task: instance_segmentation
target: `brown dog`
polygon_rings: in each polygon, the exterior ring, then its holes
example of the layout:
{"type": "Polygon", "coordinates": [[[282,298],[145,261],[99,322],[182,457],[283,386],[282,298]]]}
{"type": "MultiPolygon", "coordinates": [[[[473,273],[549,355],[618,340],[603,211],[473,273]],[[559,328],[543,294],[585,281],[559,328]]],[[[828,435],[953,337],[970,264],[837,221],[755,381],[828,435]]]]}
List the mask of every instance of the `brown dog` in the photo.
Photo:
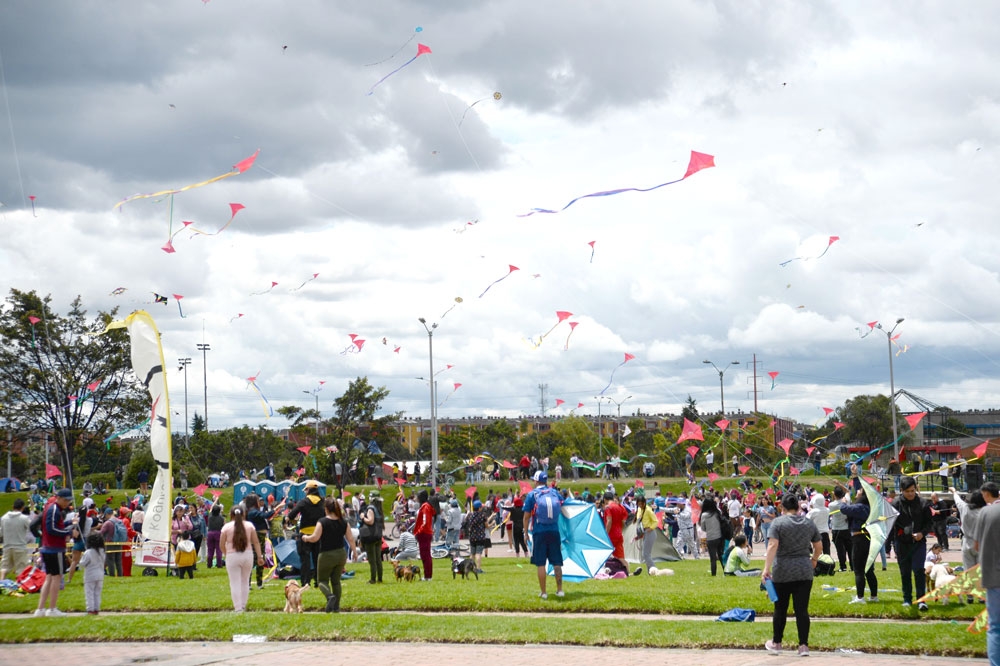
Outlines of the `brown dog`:
{"type": "Polygon", "coordinates": [[[285,593],[286,602],[284,612],[289,613],[303,613],[302,593],[309,588],[308,584],[300,587],[299,583],[295,580],[290,580],[286,582],[284,593],[285,593]]]}

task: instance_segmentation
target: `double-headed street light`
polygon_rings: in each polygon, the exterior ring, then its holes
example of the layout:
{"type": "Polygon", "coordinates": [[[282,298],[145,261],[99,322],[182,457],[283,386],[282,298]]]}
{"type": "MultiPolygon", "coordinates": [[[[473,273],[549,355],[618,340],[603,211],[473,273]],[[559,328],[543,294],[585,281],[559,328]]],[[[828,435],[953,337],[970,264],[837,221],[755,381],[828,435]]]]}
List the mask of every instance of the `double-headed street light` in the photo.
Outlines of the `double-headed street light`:
{"type": "Polygon", "coordinates": [[[899,460],[899,452],[897,422],[895,400],[894,378],[893,371],[893,354],[892,349],[893,337],[893,333],[896,329],[904,320],[902,317],[897,319],[891,330],[886,331],[880,322],[875,326],[887,335],[889,358],[890,380],[890,406],[892,419],[893,437],[894,459],[901,464],[899,460]]]}
{"type": "Polygon", "coordinates": [[[633,397],[630,395],[619,401],[609,397],[605,396],[610,402],[616,405],[617,409],[617,419],[616,423],[617,439],[618,456],[620,459],[621,451],[621,405],[633,397]]]}
{"type": "Polygon", "coordinates": [[[430,478],[432,487],[436,486],[437,482],[438,454],[438,436],[436,402],[436,396],[434,376],[433,355],[433,332],[438,326],[437,322],[428,326],[424,317],[417,319],[424,327],[427,332],[429,345],[429,373],[431,420],[431,471],[430,478]]]}
{"type": "Polygon", "coordinates": [[[322,389],[322,385],[311,391],[307,390],[301,392],[314,395],[315,400],[316,420],[315,425],[315,446],[318,446],[319,433],[320,413],[318,393],[322,389]]]}
{"type": "MultiPolygon", "coordinates": [[[[721,369],[720,369],[710,360],[705,359],[702,363],[712,365],[714,369],[718,372],[720,384],[720,398],[721,418],[725,420],[724,393],[724,382],[723,378],[726,371],[735,365],[739,365],[739,361],[732,361],[721,369]]],[[[724,446],[723,455],[723,472],[726,473],[727,453],[724,446]]]]}

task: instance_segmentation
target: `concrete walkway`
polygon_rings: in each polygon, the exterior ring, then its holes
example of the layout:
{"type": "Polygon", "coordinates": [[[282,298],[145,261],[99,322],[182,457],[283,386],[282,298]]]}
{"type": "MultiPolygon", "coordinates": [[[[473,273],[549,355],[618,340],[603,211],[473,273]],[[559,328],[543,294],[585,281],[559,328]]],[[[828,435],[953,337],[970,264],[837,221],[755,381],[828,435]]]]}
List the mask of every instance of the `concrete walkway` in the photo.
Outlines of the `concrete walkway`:
{"type": "MultiPolygon", "coordinates": [[[[29,664],[43,657],[46,663],[96,663],[102,666],[134,666],[140,664],[172,666],[295,666],[314,664],[354,666],[359,663],[394,663],[409,666],[437,666],[443,664],[571,664],[575,666],[613,666],[630,663],[729,666],[777,665],[787,663],[880,666],[899,666],[900,656],[833,652],[813,652],[805,663],[794,654],[771,655],[762,650],[696,650],[528,645],[473,645],[467,644],[322,642],[224,643],[157,643],[79,643],[4,645],[0,653],[0,666],[29,664]]],[[[908,664],[939,666],[987,663],[983,660],[906,655],[903,659],[908,664]]]]}

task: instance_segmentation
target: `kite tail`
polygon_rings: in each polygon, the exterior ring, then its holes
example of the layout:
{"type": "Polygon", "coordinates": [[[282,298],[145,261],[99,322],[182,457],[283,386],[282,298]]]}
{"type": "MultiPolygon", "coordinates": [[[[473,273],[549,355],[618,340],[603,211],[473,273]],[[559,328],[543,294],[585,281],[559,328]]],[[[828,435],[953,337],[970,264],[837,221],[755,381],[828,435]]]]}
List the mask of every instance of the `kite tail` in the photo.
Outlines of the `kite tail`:
{"type": "Polygon", "coordinates": [[[418,54],[413,56],[407,61],[378,80],[375,84],[374,83],[366,94],[369,96],[373,94],[376,87],[377,87],[388,78],[416,60],[419,55],[419,51],[418,54]]]}
{"type": "Polygon", "coordinates": [[[180,317],[182,318],[186,318],[186,315],[183,314],[181,303],[179,299],[175,299],[176,302],[178,307],[180,317]]]}
{"type": "Polygon", "coordinates": [[[495,281],[489,285],[487,287],[478,297],[481,298],[487,293],[492,286],[503,280],[510,276],[509,272],[508,274],[495,281]]]}
{"type": "Polygon", "coordinates": [[[571,336],[575,329],[576,328],[572,328],[567,336],[564,347],[564,351],[569,349],[569,341],[571,336]]]}

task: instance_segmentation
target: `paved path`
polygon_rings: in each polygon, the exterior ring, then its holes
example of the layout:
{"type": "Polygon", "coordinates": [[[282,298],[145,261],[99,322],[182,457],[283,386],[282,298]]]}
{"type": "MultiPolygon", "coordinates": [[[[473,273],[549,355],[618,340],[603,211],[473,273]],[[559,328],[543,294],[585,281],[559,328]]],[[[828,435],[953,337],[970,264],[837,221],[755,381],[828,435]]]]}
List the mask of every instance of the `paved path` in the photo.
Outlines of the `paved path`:
{"type": "MultiPolygon", "coordinates": [[[[445,664],[495,663],[516,664],[571,664],[575,666],[611,666],[630,663],[729,666],[777,665],[786,663],[879,666],[899,666],[899,656],[827,652],[813,652],[808,661],[802,662],[794,654],[770,655],[763,650],[696,650],[528,645],[471,645],[467,644],[322,642],[224,643],[157,643],[78,643],[5,645],[0,652],[0,666],[20,666],[37,661],[42,654],[46,663],[72,664],[84,662],[112,666],[134,666],[139,663],[158,666],[277,666],[312,664],[355,666],[359,663],[404,663],[408,666],[427,666],[445,664]]],[[[987,660],[909,656],[904,658],[907,665],[946,666],[982,664],[987,660]]]]}

